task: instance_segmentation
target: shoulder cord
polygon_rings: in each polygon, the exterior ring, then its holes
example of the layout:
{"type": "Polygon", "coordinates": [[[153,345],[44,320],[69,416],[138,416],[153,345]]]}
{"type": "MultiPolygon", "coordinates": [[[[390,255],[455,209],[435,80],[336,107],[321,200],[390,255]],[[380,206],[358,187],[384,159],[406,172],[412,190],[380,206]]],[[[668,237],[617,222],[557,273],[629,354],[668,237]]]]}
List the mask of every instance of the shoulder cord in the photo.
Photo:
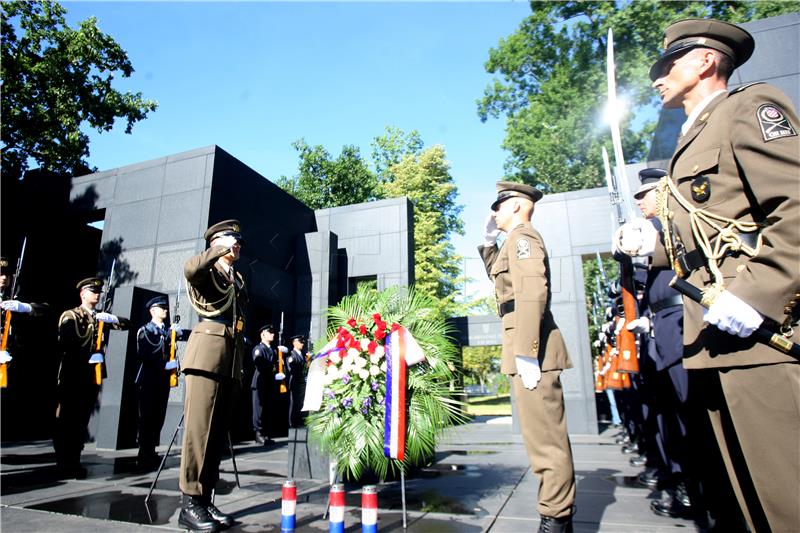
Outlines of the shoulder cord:
{"type": "Polygon", "coordinates": [[[94,323],[90,322],[87,327],[86,334],[81,334],[78,324],[79,320],[75,312],[71,310],[68,310],[63,312],[59,320],[59,325],[63,324],[64,321],[70,319],[73,321],[75,330],[76,337],[81,341],[81,345],[86,344],[86,341],[94,336],[94,323]]]}
{"type": "Polygon", "coordinates": [[[212,271],[211,278],[215,288],[224,295],[219,300],[203,303],[199,302],[192,293],[190,284],[186,283],[186,291],[190,304],[200,317],[209,318],[219,316],[230,308],[235,299],[235,287],[233,283],[227,288],[220,287],[215,278],[212,271]],[[217,305],[222,305],[218,309],[211,311],[206,310],[207,307],[213,307],[217,305]]]}
{"type": "MultiPolygon", "coordinates": [[[[145,339],[149,344],[155,348],[159,348],[163,347],[164,343],[164,337],[159,334],[158,336],[159,341],[155,343],[151,341],[146,327],[142,326],[139,331],[143,333],[145,339]]],[[[154,354],[155,352],[157,350],[154,350],[154,354]]]]}
{"type": "Polygon", "coordinates": [[[713,279],[713,285],[704,291],[704,302],[709,302],[724,289],[723,275],[718,265],[728,252],[743,253],[750,257],[755,257],[760,251],[763,239],[761,233],[757,234],[755,249],[743,242],[739,234],[756,232],[768,225],[763,223],[740,221],[724,217],[694,206],[682,196],[669,175],[661,178],[657,188],[656,201],[657,216],[661,221],[664,228],[665,246],[671,261],[674,261],[674,244],[669,231],[672,215],[668,206],[668,199],[671,195],[681,207],[689,214],[692,231],[695,241],[707,260],[707,264],[713,279]],[[711,240],[703,228],[702,222],[719,233],[711,240]],[[713,292],[706,297],[707,290],[713,292]]]}

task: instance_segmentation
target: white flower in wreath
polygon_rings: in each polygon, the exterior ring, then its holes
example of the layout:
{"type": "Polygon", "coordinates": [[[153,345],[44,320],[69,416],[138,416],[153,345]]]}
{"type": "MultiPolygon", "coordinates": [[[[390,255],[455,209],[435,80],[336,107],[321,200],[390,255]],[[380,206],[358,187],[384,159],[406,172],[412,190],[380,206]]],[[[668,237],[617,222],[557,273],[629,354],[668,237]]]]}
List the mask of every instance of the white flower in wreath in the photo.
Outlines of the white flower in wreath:
{"type": "Polygon", "coordinates": [[[360,352],[356,349],[355,348],[352,348],[348,349],[347,354],[345,357],[345,359],[349,358],[351,361],[357,357],[358,357],[360,352]]]}
{"type": "Polygon", "coordinates": [[[362,368],[362,369],[358,371],[358,374],[361,379],[364,380],[368,378],[370,374],[368,370],[362,368]]]}
{"type": "Polygon", "coordinates": [[[379,345],[376,347],[375,354],[378,358],[379,359],[385,355],[385,350],[383,346],[381,345],[379,345]]]}
{"type": "Polygon", "coordinates": [[[354,359],[354,366],[357,368],[364,368],[367,364],[367,360],[364,358],[360,356],[359,356],[354,359]]]}
{"type": "Polygon", "coordinates": [[[365,338],[362,338],[360,342],[361,350],[362,352],[366,352],[368,349],[369,340],[365,338]]]}
{"type": "Polygon", "coordinates": [[[380,367],[381,371],[386,372],[387,365],[385,361],[380,365],[380,367]]]}
{"type": "Polygon", "coordinates": [[[341,358],[340,353],[338,350],[333,352],[329,355],[329,360],[335,364],[337,364],[341,362],[341,358]]]}
{"type": "Polygon", "coordinates": [[[374,365],[378,364],[381,358],[376,354],[372,354],[369,358],[370,362],[374,365]]]}
{"type": "Polygon", "coordinates": [[[369,370],[369,374],[374,377],[375,376],[379,375],[381,373],[381,369],[380,367],[376,365],[372,365],[369,370]]]}

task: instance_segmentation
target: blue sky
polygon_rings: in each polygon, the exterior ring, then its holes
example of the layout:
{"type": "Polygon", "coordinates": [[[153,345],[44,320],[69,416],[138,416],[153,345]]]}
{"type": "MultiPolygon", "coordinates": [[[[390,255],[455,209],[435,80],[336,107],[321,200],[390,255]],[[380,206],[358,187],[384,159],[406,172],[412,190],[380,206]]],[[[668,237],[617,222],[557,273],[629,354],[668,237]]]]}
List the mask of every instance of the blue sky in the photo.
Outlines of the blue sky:
{"type": "Polygon", "coordinates": [[[494,195],[494,182],[502,176],[504,120],[479,121],[475,103],[492,77],[483,69],[490,48],[512,33],[531,10],[526,2],[292,3],[254,2],[64,2],[71,27],[90,16],[126,50],[136,71],[131,78],[116,80],[118,89],[137,91],[159,102],[159,109],[125,135],[123,126],[102,134],[91,133],[90,165],[106,170],[215,143],[269,179],[296,174],[298,158],[290,143],[303,136],[310,145],[321,144],[335,157],[347,143],[359,146],[364,157],[371,154],[370,142],[389,125],[419,132],[427,147],[438,143],[445,146],[462,205],[467,235],[453,239],[457,251],[464,256],[468,276],[477,280],[468,292],[492,293],[474,246],[481,241],[482,222],[494,195]]]}

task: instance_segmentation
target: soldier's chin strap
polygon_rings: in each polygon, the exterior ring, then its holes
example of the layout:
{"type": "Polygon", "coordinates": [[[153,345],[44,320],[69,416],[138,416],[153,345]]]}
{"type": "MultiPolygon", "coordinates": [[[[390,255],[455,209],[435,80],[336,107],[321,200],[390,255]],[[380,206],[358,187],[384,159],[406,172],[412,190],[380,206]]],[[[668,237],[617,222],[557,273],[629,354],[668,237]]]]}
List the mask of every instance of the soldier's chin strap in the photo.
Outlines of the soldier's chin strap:
{"type": "Polygon", "coordinates": [[[669,175],[660,179],[656,192],[656,211],[664,229],[665,247],[670,260],[674,265],[676,257],[675,244],[672,238],[672,214],[669,209],[668,199],[671,195],[676,201],[689,215],[694,240],[706,259],[708,268],[712,276],[713,285],[705,290],[713,292],[709,296],[709,302],[724,289],[723,275],[719,267],[722,260],[726,255],[741,253],[754,258],[760,251],[763,239],[760,230],[768,225],[764,223],[741,221],[728,218],[694,206],[682,196],[669,175]],[[742,239],[741,234],[756,233],[755,246],[750,245],[742,239]],[[703,224],[709,228],[717,231],[717,235],[710,239],[703,224]]]}

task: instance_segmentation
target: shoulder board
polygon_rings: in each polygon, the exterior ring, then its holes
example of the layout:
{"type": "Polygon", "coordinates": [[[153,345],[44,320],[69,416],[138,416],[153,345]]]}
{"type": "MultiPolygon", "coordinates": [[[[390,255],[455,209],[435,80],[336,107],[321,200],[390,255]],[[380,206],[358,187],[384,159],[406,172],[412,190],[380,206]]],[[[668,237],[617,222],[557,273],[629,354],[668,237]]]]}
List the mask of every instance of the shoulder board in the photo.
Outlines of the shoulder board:
{"type": "Polygon", "coordinates": [[[736,94],[756,85],[764,84],[766,82],[753,82],[755,83],[751,83],[743,85],[729,92],[729,96],[730,95],[736,94]]]}
{"type": "Polygon", "coordinates": [[[72,310],[67,310],[62,313],[59,319],[59,325],[63,323],[64,321],[69,320],[73,320],[77,321],[77,317],[74,311],[72,310]]]}

